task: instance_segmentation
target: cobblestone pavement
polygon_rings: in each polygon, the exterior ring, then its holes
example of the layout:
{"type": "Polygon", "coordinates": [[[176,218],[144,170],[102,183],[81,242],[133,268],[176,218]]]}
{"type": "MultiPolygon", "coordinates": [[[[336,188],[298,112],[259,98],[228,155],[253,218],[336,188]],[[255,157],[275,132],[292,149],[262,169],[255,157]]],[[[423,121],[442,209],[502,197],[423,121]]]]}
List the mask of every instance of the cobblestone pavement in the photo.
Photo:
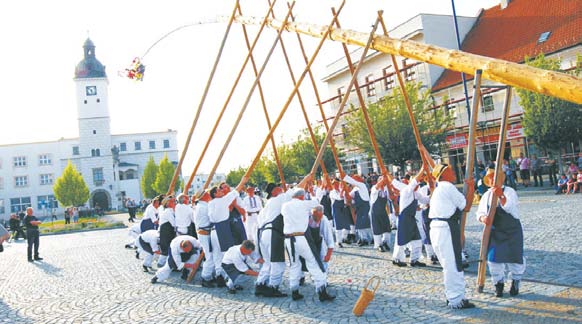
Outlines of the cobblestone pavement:
{"type": "MultiPolygon", "coordinates": [[[[0,323],[288,323],[311,323],[456,322],[483,322],[528,323],[582,322],[582,249],[577,239],[582,229],[582,195],[566,196],[524,194],[521,198],[521,214],[525,238],[525,250],[528,266],[519,297],[494,298],[492,284],[488,280],[483,294],[478,293],[475,287],[477,262],[473,262],[466,273],[467,295],[478,307],[471,310],[449,310],[445,305],[440,267],[398,268],[390,263],[391,255],[377,252],[370,247],[365,248],[347,247],[334,254],[329,276],[330,290],[339,297],[332,303],[319,303],[310,279],[302,289],[306,299],[294,303],[290,298],[270,299],[254,297],[251,278],[244,282],[244,290],[232,296],[222,289],[204,289],[197,283],[187,286],[175,272],[168,282],[154,285],[148,283],[152,275],[143,273],[133,251],[122,248],[128,240],[127,230],[121,229],[41,237],[41,251],[44,261],[32,263],[26,261],[26,244],[22,241],[7,245],[0,257],[0,323]],[[350,313],[365,283],[373,274],[383,278],[379,290],[363,316],[356,317],[350,313]]],[[[482,228],[470,212],[467,227],[467,243],[471,261],[477,258],[482,228]]]]}

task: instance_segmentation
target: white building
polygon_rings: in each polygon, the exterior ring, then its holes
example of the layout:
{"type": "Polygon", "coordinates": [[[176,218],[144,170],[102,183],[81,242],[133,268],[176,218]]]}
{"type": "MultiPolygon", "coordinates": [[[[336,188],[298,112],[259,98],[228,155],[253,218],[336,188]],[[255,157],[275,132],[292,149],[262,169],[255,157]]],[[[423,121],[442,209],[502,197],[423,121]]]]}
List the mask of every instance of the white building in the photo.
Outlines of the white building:
{"type": "MultiPolygon", "coordinates": [[[[399,39],[411,40],[447,48],[456,48],[457,44],[454,29],[454,21],[451,15],[419,14],[388,32],[391,37],[399,39]]],[[[359,72],[358,81],[365,103],[374,102],[387,95],[392,93],[394,87],[398,87],[398,82],[390,55],[371,50],[367,56],[359,72]]],[[[352,77],[347,65],[346,58],[342,57],[328,64],[326,70],[326,76],[322,79],[327,85],[330,97],[325,101],[328,119],[334,119],[347,86],[352,77]]],[[[396,61],[403,77],[407,81],[423,82],[428,92],[443,72],[445,68],[397,56],[396,61]]],[[[375,160],[370,161],[356,148],[349,147],[343,140],[345,134],[343,130],[345,122],[340,121],[334,135],[334,139],[345,155],[342,165],[347,173],[354,172],[362,174],[367,174],[377,168],[375,160]]],[[[461,39],[470,31],[477,18],[473,17],[457,17],[461,39]]],[[[362,55],[362,48],[358,48],[349,54],[355,67],[362,55]]],[[[355,91],[353,89],[347,105],[353,104],[356,108],[360,106],[355,91]]]]}
{"type": "Polygon", "coordinates": [[[104,66],[96,59],[94,43],[88,38],[83,45],[84,57],[76,67],[74,80],[76,87],[77,108],[79,125],[79,138],[63,139],[55,141],[4,145],[0,146],[0,220],[9,218],[10,213],[18,212],[30,206],[37,210],[37,214],[42,216],[50,207],[56,207],[58,212],[62,212],[62,207],[55,200],[52,188],[54,183],[70,160],[82,175],[90,190],[90,199],[87,206],[94,207],[97,202],[101,208],[116,209],[122,207],[122,198],[127,197],[137,200],[143,199],[140,187],[140,180],[146,163],[151,155],[158,164],[166,153],[169,159],[175,163],[178,159],[178,150],[175,131],[170,129],[160,132],[113,135],[110,130],[110,118],[108,100],[108,81],[104,66]]]}
{"type": "MultiPolygon", "coordinates": [[[[209,174],[196,174],[188,190],[188,195],[192,195],[196,193],[203,188],[208,178],[209,174]]],[[[214,174],[211,182],[208,187],[209,189],[213,185],[221,183],[226,181],[226,175],[221,173],[217,174],[214,174]]],[[[184,177],[184,184],[188,182],[190,177],[188,176],[184,177]]]]}

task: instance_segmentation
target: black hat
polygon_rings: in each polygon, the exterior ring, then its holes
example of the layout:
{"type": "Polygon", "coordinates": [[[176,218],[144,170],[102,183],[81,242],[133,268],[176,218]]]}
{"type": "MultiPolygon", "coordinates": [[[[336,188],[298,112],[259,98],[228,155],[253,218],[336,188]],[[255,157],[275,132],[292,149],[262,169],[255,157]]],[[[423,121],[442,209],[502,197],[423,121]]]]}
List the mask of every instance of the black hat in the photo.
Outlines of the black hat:
{"type": "Polygon", "coordinates": [[[274,183],[268,183],[264,191],[267,193],[267,197],[265,198],[269,199],[271,198],[271,194],[274,188],[278,187],[278,185],[274,183]]]}

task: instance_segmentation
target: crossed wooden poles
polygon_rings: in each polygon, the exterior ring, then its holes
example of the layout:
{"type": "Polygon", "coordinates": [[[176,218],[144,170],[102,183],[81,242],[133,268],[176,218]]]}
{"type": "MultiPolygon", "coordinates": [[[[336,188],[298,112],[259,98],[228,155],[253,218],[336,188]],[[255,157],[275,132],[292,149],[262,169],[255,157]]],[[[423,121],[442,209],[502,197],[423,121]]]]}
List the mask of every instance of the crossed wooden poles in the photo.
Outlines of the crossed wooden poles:
{"type": "MultiPolygon", "coordinates": [[[[235,0],[234,8],[227,21],[227,26],[215,61],[202,96],[168,192],[172,193],[176,183],[193,134],[223,52],[232,24],[236,22],[241,24],[248,54],[218,116],[210,135],[184,189],[187,192],[216,131],[241,77],[250,60],[255,79],[233,126],[202,189],[207,189],[248,106],[254,91],[258,86],[263,111],[269,131],[255,157],[241,180],[242,185],[249,179],[267,144],[271,143],[281,182],[285,181],[273,135],[295,96],[297,96],[317,157],[310,172],[312,177],[320,166],[324,177],[329,181],[329,175],[322,160],[326,148],[329,143],[341,178],[344,174],[333,139],[333,133],[354,86],[382,175],[391,183],[392,177],[385,166],[357,79],[358,73],[370,48],[389,54],[403,95],[419,149],[424,148],[409,98],[395,56],[396,55],[444,67],[448,69],[475,75],[475,80],[471,119],[469,123],[469,140],[466,173],[467,178],[472,178],[475,152],[475,131],[481,95],[481,77],[494,81],[575,102],[582,103],[582,79],[567,74],[539,69],[514,63],[411,41],[390,38],[380,11],[371,32],[367,33],[341,29],[338,16],[345,4],[344,0],[336,10],[332,9],[333,17],[329,25],[324,26],[295,22],[293,15],[294,1],[288,4],[288,10],[283,20],[275,20],[274,9],[276,0],[268,0],[269,8],[264,18],[243,17],[239,0],[235,0]],[[352,76],[331,125],[328,125],[319,94],[311,68],[326,39],[341,42],[350,72],[352,76]],[[280,44],[294,88],[273,123],[269,115],[263,89],[259,81],[275,49],[280,44]],[[318,146],[299,88],[308,74],[310,79],[320,113],[327,133],[323,142],[318,146]],[[294,74],[282,37],[284,31],[295,33],[306,66],[298,78],[294,74]],[[262,66],[258,70],[253,53],[260,36],[265,27],[277,29],[277,36],[262,66]],[[300,34],[320,38],[318,45],[308,60],[300,34]],[[346,44],[363,46],[361,58],[354,68],[346,44]],[[249,42],[246,25],[260,25],[253,42],[249,42]],[[377,35],[376,30],[381,25],[384,35],[377,35]]],[[[497,176],[500,172],[505,144],[509,106],[511,99],[511,87],[507,87],[498,147],[495,183],[499,182],[497,176]]],[[[485,278],[485,259],[491,226],[487,225],[483,231],[478,278],[478,288],[482,291],[485,278]]],[[[430,169],[435,166],[431,158],[421,153],[422,162],[430,169]]],[[[498,198],[493,195],[489,217],[493,217],[498,198]]],[[[466,213],[461,220],[461,232],[463,245],[466,213]]]]}

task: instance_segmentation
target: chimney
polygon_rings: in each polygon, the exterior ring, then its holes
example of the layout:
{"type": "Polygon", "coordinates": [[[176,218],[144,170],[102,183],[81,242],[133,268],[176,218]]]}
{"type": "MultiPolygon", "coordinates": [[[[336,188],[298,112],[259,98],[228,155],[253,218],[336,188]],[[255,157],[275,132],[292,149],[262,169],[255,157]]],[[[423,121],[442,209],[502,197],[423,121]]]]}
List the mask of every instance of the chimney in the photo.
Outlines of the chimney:
{"type": "Polygon", "coordinates": [[[508,7],[509,4],[511,0],[500,0],[500,5],[502,10],[508,7]]]}

